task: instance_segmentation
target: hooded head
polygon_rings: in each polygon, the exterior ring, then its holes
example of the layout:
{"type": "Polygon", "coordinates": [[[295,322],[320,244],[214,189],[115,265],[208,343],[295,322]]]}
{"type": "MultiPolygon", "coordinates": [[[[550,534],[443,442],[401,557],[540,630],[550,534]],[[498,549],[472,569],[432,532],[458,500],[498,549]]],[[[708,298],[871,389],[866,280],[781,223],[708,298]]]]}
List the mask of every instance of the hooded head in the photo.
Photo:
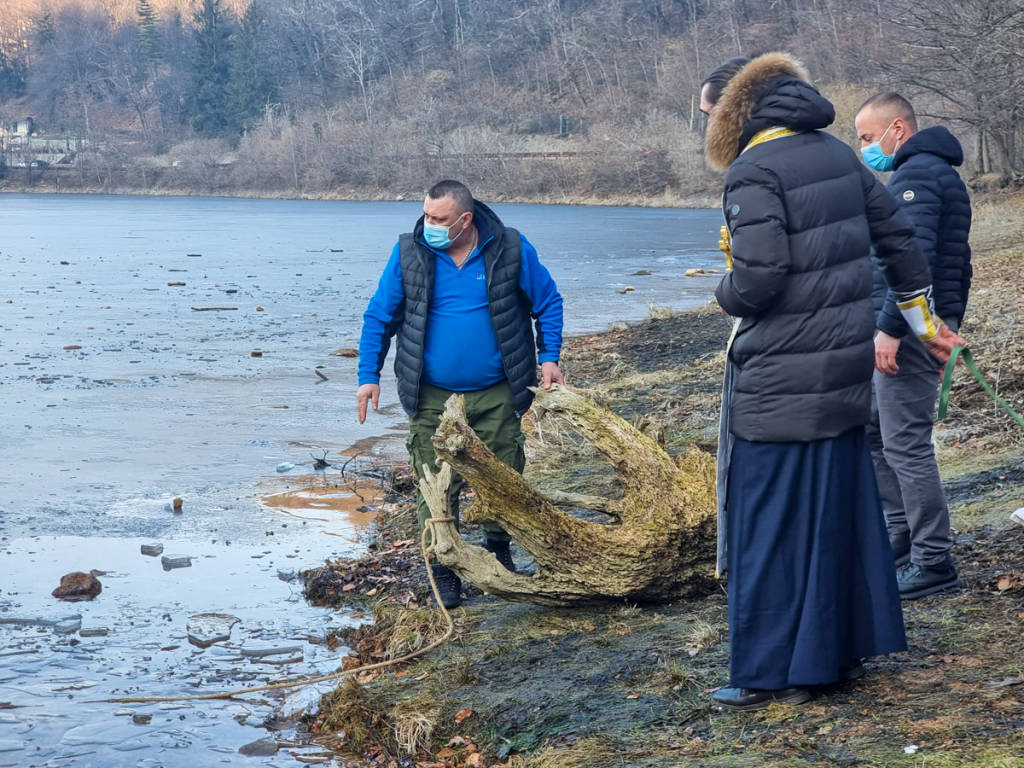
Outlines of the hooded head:
{"type": "Polygon", "coordinates": [[[702,105],[706,97],[710,112],[705,151],[709,165],[720,172],[727,169],[755,134],[767,128],[780,126],[799,131],[818,130],[831,124],[835,117],[834,107],[808,82],[809,77],[801,63],[787,54],[776,52],[758,56],[740,67],[724,84],[717,99],[711,102],[710,77],[702,89],[702,105]]]}

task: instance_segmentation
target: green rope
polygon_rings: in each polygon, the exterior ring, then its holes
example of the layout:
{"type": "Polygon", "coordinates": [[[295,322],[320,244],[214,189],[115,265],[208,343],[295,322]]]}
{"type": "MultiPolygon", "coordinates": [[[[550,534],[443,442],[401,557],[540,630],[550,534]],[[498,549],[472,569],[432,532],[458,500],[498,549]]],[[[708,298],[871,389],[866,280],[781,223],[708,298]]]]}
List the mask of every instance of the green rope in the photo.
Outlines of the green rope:
{"type": "Polygon", "coordinates": [[[946,416],[950,390],[956,363],[958,358],[962,358],[965,365],[985,391],[1024,429],[1024,419],[1001,397],[994,391],[978,368],[969,350],[965,347],[955,346],[946,365],[939,396],[938,419],[943,421],[946,416]]]}

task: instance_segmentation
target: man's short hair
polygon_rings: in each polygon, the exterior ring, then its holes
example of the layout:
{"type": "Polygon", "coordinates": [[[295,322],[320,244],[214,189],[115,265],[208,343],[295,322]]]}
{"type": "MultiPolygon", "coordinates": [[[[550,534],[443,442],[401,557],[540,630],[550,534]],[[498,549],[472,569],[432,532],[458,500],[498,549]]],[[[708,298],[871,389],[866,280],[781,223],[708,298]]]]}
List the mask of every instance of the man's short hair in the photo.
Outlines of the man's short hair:
{"type": "Polygon", "coordinates": [[[435,183],[428,191],[427,196],[432,199],[439,199],[450,196],[455,202],[457,214],[461,215],[466,212],[472,212],[474,207],[474,200],[468,187],[460,182],[448,179],[435,183]]]}
{"type": "Polygon", "coordinates": [[[706,86],[710,86],[706,94],[708,101],[712,104],[717,104],[727,86],[734,76],[750,62],[752,58],[744,57],[734,57],[720,65],[714,70],[710,74],[701,84],[701,91],[706,86]]]}
{"type": "Polygon", "coordinates": [[[917,131],[917,121],[914,109],[909,100],[895,92],[883,92],[875,95],[866,100],[858,110],[858,114],[868,107],[896,117],[902,118],[913,131],[917,131]]]}

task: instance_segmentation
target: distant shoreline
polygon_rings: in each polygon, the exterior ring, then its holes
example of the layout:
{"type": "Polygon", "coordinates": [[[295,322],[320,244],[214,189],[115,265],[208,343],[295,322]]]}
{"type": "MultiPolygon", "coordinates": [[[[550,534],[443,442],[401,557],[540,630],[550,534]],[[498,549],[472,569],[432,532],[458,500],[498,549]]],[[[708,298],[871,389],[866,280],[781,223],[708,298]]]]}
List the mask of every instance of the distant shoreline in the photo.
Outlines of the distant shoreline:
{"type": "MultiPolygon", "coordinates": [[[[244,190],[201,191],[175,188],[159,189],[141,189],[133,187],[116,187],[110,188],[67,185],[58,187],[43,181],[35,184],[13,183],[0,180],[0,194],[42,194],[159,197],[199,197],[280,200],[340,201],[353,202],[406,202],[418,200],[417,196],[380,192],[370,192],[355,190],[338,190],[327,192],[298,192],[278,190],[244,190]]],[[[630,196],[594,197],[590,196],[554,197],[521,197],[481,194],[480,198],[490,203],[611,207],[673,208],[687,210],[720,208],[720,200],[713,195],[699,194],[683,197],[664,195],[648,197],[630,196]]]]}

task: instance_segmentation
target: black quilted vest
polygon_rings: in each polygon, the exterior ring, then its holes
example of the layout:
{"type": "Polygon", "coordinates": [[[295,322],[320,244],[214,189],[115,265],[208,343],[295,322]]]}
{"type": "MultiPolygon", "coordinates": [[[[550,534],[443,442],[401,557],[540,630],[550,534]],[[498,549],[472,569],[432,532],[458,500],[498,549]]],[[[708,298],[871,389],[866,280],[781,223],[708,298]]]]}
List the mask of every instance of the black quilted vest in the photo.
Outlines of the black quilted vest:
{"type": "MultiPolygon", "coordinates": [[[[521,416],[529,407],[534,394],[527,388],[537,384],[535,344],[531,308],[519,285],[521,268],[521,240],[518,230],[504,227],[496,215],[485,204],[474,202],[474,221],[483,239],[490,237],[483,251],[491,318],[496,334],[505,374],[510,386],[516,412],[521,416]]],[[[410,418],[417,413],[427,324],[435,273],[435,253],[422,244],[423,221],[421,217],[412,232],[400,236],[400,254],[404,299],[397,328],[395,371],[400,402],[410,418]]]]}

